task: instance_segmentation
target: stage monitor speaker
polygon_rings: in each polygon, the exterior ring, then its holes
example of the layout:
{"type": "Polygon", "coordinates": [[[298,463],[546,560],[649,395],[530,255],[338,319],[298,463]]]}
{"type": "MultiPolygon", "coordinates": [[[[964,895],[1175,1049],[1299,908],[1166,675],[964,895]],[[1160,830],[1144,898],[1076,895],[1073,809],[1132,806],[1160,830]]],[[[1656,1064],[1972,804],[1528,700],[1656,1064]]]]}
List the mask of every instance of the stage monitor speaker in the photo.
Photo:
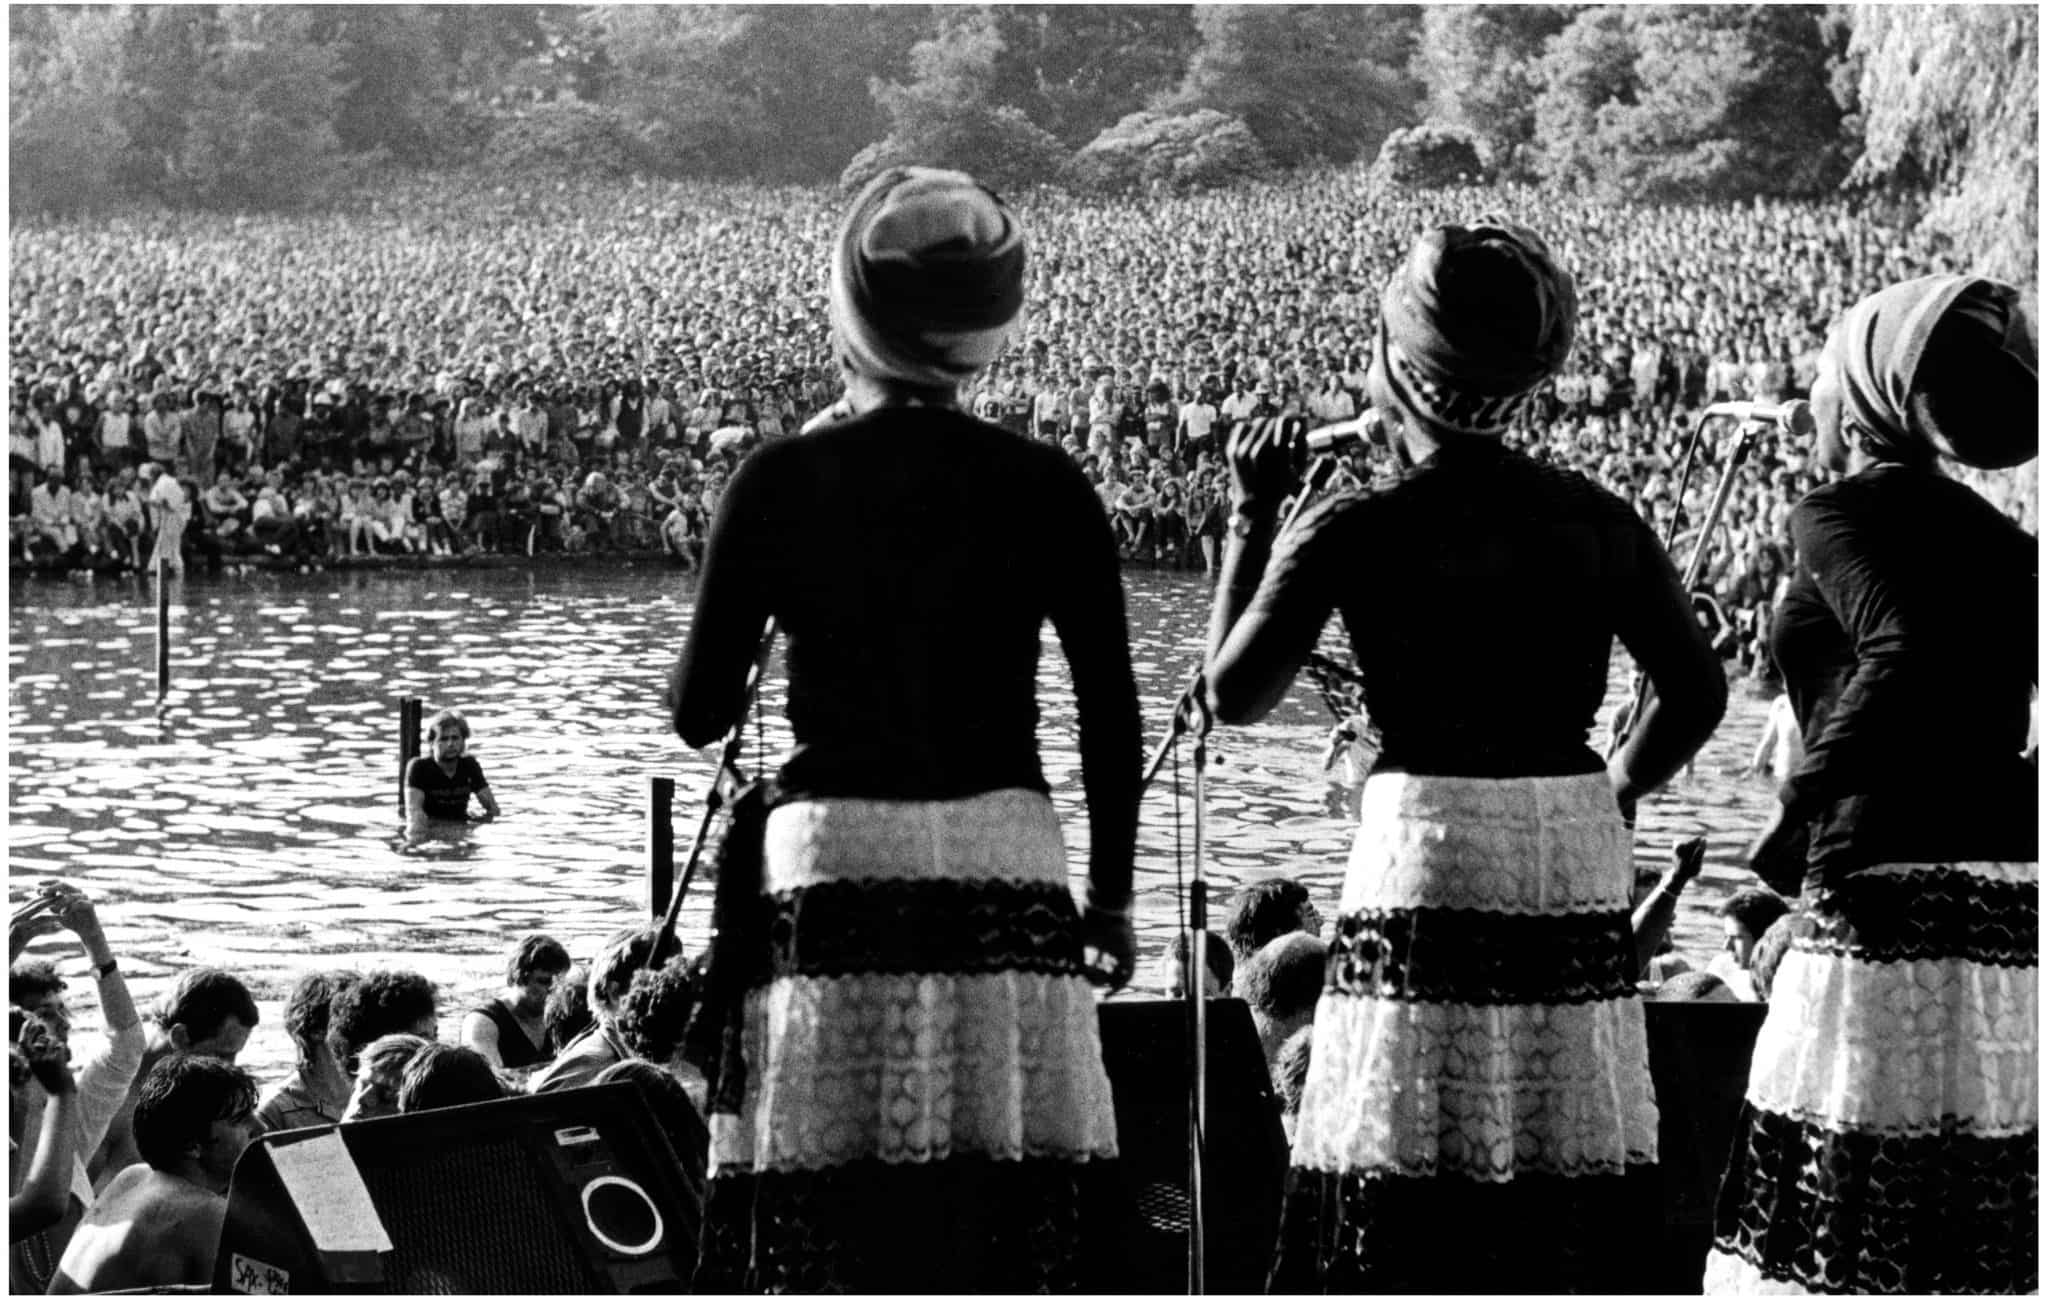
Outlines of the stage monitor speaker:
{"type": "Polygon", "coordinates": [[[1669,1270],[1642,1278],[1646,1292],[1698,1292],[1712,1239],[1714,1204],[1736,1138],[1754,1044],[1768,1009],[1762,1004],[1651,1001],[1644,1005],[1651,1074],[1659,1111],[1659,1170],[1663,1188],[1665,1245],[1656,1255],[1669,1270]]]}
{"type": "MultiPolygon", "coordinates": [[[[1187,1004],[1177,999],[1118,999],[1100,1004],[1099,1019],[1105,1065],[1112,1085],[1118,1128],[1119,1164],[1136,1211],[1123,1281],[1134,1292],[1186,1292],[1188,1275],[1189,1068],[1187,1004]]],[[[1206,1292],[1263,1292],[1275,1245],[1289,1154],[1279,1108],[1248,1007],[1238,999],[1211,999],[1207,1007],[1207,1132],[1204,1171],[1206,1292]]]]}
{"type": "Polygon", "coordinates": [[[620,1083],[266,1136],[252,1144],[234,1171],[215,1270],[215,1291],[253,1293],[620,1293],[685,1291],[694,1269],[701,1211],[645,1101],[632,1085],[620,1083]]]}

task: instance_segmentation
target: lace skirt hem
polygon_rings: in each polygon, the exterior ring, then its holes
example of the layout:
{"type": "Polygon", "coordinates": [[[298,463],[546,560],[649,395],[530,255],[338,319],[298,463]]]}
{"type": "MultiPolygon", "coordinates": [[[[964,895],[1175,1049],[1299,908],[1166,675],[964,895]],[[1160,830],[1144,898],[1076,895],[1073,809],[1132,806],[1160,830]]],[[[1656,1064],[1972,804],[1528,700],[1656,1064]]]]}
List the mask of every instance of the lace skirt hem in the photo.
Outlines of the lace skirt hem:
{"type": "Polygon", "coordinates": [[[1894,865],[1815,897],[1816,929],[1797,939],[1774,983],[1771,1007],[1753,1056],[1741,1131],[1716,1205],[1716,1241],[1707,1272],[1708,1292],[2025,1292],[2037,1287],[2038,1034],[2036,968],[1978,957],[2036,924],[2031,869],[1894,865]],[[1920,893],[1964,926],[1941,930],[1899,913],[1897,903],[1920,893]]]}

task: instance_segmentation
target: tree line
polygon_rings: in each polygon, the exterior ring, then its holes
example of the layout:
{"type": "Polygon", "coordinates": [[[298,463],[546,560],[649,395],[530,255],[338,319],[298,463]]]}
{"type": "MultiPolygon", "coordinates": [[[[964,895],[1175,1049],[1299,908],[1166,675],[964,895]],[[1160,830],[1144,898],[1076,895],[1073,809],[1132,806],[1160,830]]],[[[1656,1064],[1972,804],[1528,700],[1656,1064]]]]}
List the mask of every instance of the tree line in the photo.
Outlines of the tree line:
{"type": "Polygon", "coordinates": [[[1926,195],[1930,221],[2003,271],[2031,280],[2036,207],[2038,10],[2030,6],[1536,5],[1429,6],[347,5],[11,6],[11,207],[16,213],[87,209],[134,201],[235,210],[342,202],[381,168],[475,169],[513,184],[605,173],[850,185],[899,160],[963,166],[1006,188],[1047,184],[1107,194],[1230,184],[1301,165],[1371,163],[1393,184],[1513,176],[1609,198],[1690,201],[1819,194],[1850,182],[1926,195]]]}

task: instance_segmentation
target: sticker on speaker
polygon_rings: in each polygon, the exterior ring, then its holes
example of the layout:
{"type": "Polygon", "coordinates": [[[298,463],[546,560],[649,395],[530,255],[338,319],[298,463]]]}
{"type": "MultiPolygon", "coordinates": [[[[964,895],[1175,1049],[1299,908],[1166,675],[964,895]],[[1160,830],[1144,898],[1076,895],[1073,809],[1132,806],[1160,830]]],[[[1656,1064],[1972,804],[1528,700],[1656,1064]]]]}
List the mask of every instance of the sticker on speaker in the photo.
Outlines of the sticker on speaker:
{"type": "Polygon", "coordinates": [[[637,1183],[618,1176],[600,1176],[585,1184],[580,1195],[587,1227],[600,1242],[615,1252],[634,1257],[642,1256],[657,1250],[665,1236],[665,1224],[660,1211],[646,1191],[637,1183]]]}
{"type": "Polygon", "coordinates": [[[233,1291],[242,1293],[276,1295],[290,1293],[289,1272],[266,1262],[235,1253],[232,1259],[230,1285],[233,1291]]]}

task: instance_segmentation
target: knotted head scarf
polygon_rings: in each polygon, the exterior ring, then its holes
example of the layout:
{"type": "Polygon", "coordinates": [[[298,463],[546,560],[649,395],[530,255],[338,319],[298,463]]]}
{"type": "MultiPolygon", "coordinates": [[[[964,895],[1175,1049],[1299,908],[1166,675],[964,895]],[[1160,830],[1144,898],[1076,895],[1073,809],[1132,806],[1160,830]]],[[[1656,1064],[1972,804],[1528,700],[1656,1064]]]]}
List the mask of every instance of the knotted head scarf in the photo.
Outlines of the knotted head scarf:
{"type": "Polygon", "coordinates": [[[1493,435],[1505,430],[1539,384],[1560,369],[1571,349],[1576,327],[1576,296],[1572,278],[1555,263],[1541,239],[1531,230],[1498,217],[1484,217],[1470,225],[1440,227],[1421,235],[1383,293],[1376,345],[1379,367],[1394,397],[1413,415],[1452,432],[1493,435]]]}
{"type": "Polygon", "coordinates": [[[955,387],[988,365],[1000,353],[1023,302],[1024,241],[1020,224],[998,196],[962,172],[903,166],[881,174],[859,194],[841,226],[833,255],[829,287],[830,317],[837,348],[846,368],[868,378],[930,388],[955,387]]]}
{"type": "Polygon", "coordinates": [[[1979,468],[2008,468],[2032,458],[2038,450],[2037,345],[2033,327],[2015,287],[1985,278],[1935,274],[1893,285],[1856,303],[1828,337],[1821,370],[1839,383],[1839,413],[1817,386],[1816,415],[1824,422],[1857,428],[1879,458],[1909,460],[1945,456],[1979,468]]]}

